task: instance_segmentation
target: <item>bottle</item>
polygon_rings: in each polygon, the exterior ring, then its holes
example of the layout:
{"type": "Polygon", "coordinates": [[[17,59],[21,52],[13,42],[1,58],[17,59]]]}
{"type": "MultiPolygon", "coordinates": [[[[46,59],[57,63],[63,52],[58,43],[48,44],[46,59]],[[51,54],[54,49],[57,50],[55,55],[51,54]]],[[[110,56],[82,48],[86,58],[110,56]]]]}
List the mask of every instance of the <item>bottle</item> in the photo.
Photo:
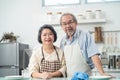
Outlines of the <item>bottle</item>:
{"type": "Polygon", "coordinates": [[[117,68],[116,67],[116,56],[114,55],[109,55],[109,63],[108,68],[113,69],[117,68]]]}
{"type": "Polygon", "coordinates": [[[116,59],[116,69],[119,69],[120,67],[120,63],[119,59],[120,61],[120,56],[117,56],[116,59]]]}

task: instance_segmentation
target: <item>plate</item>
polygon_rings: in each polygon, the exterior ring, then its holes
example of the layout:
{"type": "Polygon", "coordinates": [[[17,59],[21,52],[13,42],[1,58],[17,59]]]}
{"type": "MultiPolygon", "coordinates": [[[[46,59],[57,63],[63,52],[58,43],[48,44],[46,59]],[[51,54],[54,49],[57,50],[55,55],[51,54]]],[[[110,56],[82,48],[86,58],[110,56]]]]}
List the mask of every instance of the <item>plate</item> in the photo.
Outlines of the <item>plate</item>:
{"type": "Polygon", "coordinates": [[[108,80],[112,77],[110,76],[90,76],[90,78],[89,76],[90,80],[108,80]]]}
{"type": "Polygon", "coordinates": [[[23,79],[23,76],[5,76],[6,79],[17,80],[23,79]]]}

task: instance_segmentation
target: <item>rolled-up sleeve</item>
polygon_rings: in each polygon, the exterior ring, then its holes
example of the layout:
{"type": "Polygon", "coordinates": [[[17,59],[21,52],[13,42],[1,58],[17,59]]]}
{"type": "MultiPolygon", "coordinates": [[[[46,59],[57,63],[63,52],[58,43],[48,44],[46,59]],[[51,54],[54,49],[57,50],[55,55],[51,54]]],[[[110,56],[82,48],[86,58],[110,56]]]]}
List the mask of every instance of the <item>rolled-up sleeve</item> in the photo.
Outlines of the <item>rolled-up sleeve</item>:
{"type": "Polygon", "coordinates": [[[58,70],[62,73],[63,77],[66,77],[66,66],[64,54],[63,50],[59,48],[57,48],[58,54],[59,52],[59,57],[61,64],[61,68],[58,70]]]}
{"type": "Polygon", "coordinates": [[[64,55],[61,63],[62,63],[62,67],[58,70],[62,73],[63,77],[66,77],[66,69],[65,60],[64,55]]]}
{"type": "Polygon", "coordinates": [[[40,67],[40,63],[41,59],[40,61],[41,58],[37,56],[40,56],[35,52],[33,51],[32,55],[29,62],[29,72],[30,76],[31,76],[33,72],[39,72],[40,67]]]}
{"type": "Polygon", "coordinates": [[[87,33],[86,39],[87,40],[86,43],[87,48],[86,46],[87,49],[88,57],[91,57],[96,54],[100,54],[96,45],[93,39],[89,33],[87,33]]]}
{"type": "Polygon", "coordinates": [[[90,65],[91,69],[95,66],[94,65],[91,59],[92,56],[95,55],[99,55],[100,53],[93,39],[93,38],[89,32],[83,32],[82,30],[80,37],[79,36],[80,47],[84,56],[85,57],[88,64],[90,65]]]}

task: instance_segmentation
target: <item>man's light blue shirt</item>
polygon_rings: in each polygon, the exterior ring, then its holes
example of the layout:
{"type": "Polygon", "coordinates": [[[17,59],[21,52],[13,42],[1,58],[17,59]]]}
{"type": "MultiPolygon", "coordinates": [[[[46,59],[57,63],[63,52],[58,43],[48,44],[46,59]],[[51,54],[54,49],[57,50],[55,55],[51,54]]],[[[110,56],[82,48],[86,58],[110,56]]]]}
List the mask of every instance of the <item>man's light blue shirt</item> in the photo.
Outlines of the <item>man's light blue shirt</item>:
{"type": "Polygon", "coordinates": [[[95,67],[94,66],[91,59],[92,56],[97,54],[98,56],[100,54],[94,41],[89,32],[84,32],[78,29],[77,29],[73,36],[72,40],[68,40],[67,36],[65,35],[61,41],[60,47],[63,49],[64,49],[64,46],[67,45],[71,45],[76,43],[77,41],[80,46],[81,51],[83,54],[83,55],[85,58],[88,64],[90,65],[91,69],[95,67]]]}

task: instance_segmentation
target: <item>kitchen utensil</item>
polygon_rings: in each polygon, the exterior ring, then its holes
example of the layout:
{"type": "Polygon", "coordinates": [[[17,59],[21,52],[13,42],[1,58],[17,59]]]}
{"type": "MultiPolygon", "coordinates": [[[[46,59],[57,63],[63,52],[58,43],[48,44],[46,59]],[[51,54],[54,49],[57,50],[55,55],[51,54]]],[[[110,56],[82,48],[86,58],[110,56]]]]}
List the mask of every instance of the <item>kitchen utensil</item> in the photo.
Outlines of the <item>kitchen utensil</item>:
{"type": "Polygon", "coordinates": [[[113,69],[117,68],[116,67],[116,55],[109,55],[109,63],[108,68],[113,69]]]}

